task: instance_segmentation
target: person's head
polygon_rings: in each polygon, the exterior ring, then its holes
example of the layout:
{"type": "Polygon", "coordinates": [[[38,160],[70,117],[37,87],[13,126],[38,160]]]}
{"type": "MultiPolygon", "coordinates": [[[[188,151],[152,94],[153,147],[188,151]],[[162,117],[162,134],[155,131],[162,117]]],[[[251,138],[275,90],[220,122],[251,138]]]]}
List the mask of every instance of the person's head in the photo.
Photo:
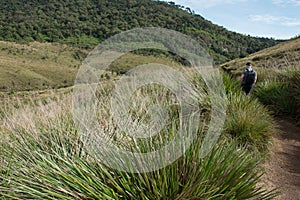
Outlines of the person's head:
{"type": "Polygon", "coordinates": [[[247,68],[251,68],[252,67],[252,63],[251,62],[247,62],[246,65],[247,68]]]}

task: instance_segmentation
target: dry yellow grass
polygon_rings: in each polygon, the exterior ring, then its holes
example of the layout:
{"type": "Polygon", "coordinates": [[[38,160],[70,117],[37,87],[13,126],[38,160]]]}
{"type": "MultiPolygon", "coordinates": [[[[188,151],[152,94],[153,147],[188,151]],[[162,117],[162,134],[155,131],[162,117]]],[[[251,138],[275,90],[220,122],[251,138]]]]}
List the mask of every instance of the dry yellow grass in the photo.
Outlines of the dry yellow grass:
{"type": "Polygon", "coordinates": [[[28,44],[20,44],[0,41],[0,91],[14,91],[27,90],[51,88],[66,86],[72,85],[81,61],[87,53],[79,49],[69,47],[65,45],[35,42],[28,44]]]}
{"type": "MultiPolygon", "coordinates": [[[[34,42],[27,44],[16,44],[18,43],[0,41],[0,92],[12,92],[28,90],[40,90],[52,88],[58,88],[72,86],[76,77],[78,70],[89,51],[89,50],[80,49],[59,44],[34,42]]],[[[144,56],[129,53],[114,61],[111,65],[111,70],[118,72],[120,71],[125,72],[139,65],[150,63],[158,63],[170,66],[175,66],[179,64],[174,61],[166,57],[144,56]]],[[[108,71],[109,77],[113,75],[108,71]]]]}
{"type": "Polygon", "coordinates": [[[220,66],[223,70],[227,71],[233,74],[240,74],[245,66],[247,61],[251,61],[253,64],[253,68],[259,71],[266,69],[273,69],[278,70],[276,69],[293,68],[300,68],[300,36],[299,38],[293,39],[275,46],[255,53],[247,57],[240,59],[236,59],[221,65],[220,66]]]}

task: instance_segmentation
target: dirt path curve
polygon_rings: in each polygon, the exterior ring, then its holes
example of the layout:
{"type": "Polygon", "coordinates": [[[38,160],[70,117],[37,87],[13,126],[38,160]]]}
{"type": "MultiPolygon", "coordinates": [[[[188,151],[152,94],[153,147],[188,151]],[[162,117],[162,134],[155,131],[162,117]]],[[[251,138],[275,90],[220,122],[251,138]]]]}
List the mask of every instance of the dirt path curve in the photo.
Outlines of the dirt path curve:
{"type": "Polygon", "coordinates": [[[300,200],[300,128],[284,120],[277,120],[279,125],[282,132],[274,137],[273,144],[271,148],[270,157],[264,165],[266,169],[266,174],[263,180],[262,184],[264,184],[266,188],[271,189],[278,187],[281,193],[282,194],[275,199],[278,200],[300,200]]]}

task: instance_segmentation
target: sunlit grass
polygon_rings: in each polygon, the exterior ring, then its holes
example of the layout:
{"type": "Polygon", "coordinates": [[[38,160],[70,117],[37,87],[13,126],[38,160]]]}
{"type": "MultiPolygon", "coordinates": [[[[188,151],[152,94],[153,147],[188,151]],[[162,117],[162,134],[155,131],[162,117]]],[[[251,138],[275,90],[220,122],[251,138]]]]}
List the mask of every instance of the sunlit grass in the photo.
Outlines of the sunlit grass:
{"type": "Polygon", "coordinates": [[[299,123],[300,115],[300,83],[299,85],[300,77],[300,73],[299,68],[288,68],[288,69],[277,71],[272,77],[266,78],[260,82],[257,86],[255,90],[255,95],[261,102],[269,107],[276,115],[291,118],[295,121],[299,123]]]}
{"type": "MultiPolygon", "coordinates": [[[[66,97],[54,99],[38,104],[21,105],[17,108],[10,108],[10,112],[1,111],[8,114],[3,116],[1,128],[1,142],[0,163],[1,167],[0,178],[0,191],[3,198],[8,199],[225,199],[269,199],[276,194],[257,187],[262,171],[259,165],[261,161],[260,155],[255,148],[250,150],[248,146],[261,141],[260,137],[239,137],[237,132],[244,133],[247,127],[241,126],[242,121],[235,121],[233,113],[245,115],[248,110],[247,98],[242,97],[230,98],[231,102],[227,124],[224,130],[230,130],[231,126],[237,127],[235,137],[231,138],[224,134],[210,153],[205,158],[201,157],[201,145],[203,137],[207,130],[206,123],[209,117],[205,115],[196,138],[191,146],[184,155],[170,165],[161,169],[146,173],[123,172],[106,166],[86,149],[82,142],[71,112],[71,98],[66,97]]],[[[134,149],[141,149],[146,152],[155,149],[153,141],[135,143],[123,136],[124,141],[120,141],[119,145],[125,144],[134,149]]],[[[108,110],[101,109],[102,115],[98,115],[100,125],[108,125],[107,134],[113,136],[116,127],[105,117],[110,114],[108,110]]],[[[263,119],[254,118],[249,122],[257,135],[260,131],[264,136],[266,130],[261,123],[254,121],[263,119]]],[[[97,94],[101,104],[106,104],[109,100],[107,96],[112,90],[108,81],[103,93],[97,94]]],[[[134,107],[136,117],[143,115],[148,104],[142,104],[134,107]]],[[[164,135],[158,136],[157,140],[165,141],[164,136],[168,136],[176,126],[169,126],[168,131],[163,131],[164,135]]],[[[176,122],[176,106],[170,106],[171,121],[176,122]]],[[[259,109],[264,120],[269,120],[268,112],[263,115],[260,105],[256,104],[250,108],[259,109]]],[[[135,98],[149,98],[143,95],[148,89],[137,91],[135,98]]],[[[161,94],[167,92],[154,87],[161,94]]],[[[209,112],[210,107],[203,107],[205,112],[209,112]]],[[[202,102],[202,107],[209,103],[202,102]]],[[[159,94],[155,97],[163,98],[159,94]]],[[[209,99],[199,98],[205,101],[209,99]]]]}

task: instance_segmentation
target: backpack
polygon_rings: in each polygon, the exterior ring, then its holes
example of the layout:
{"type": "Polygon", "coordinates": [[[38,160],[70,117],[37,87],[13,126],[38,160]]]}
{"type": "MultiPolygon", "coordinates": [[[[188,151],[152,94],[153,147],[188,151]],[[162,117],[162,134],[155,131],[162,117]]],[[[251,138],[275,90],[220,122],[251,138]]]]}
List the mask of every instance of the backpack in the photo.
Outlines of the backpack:
{"type": "Polygon", "coordinates": [[[250,70],[246,70],[245,81],[244,80],[245,84],[250,85],[252,85],[255,81],[256,74],[254,70],[248,71],[250,70]]]}

